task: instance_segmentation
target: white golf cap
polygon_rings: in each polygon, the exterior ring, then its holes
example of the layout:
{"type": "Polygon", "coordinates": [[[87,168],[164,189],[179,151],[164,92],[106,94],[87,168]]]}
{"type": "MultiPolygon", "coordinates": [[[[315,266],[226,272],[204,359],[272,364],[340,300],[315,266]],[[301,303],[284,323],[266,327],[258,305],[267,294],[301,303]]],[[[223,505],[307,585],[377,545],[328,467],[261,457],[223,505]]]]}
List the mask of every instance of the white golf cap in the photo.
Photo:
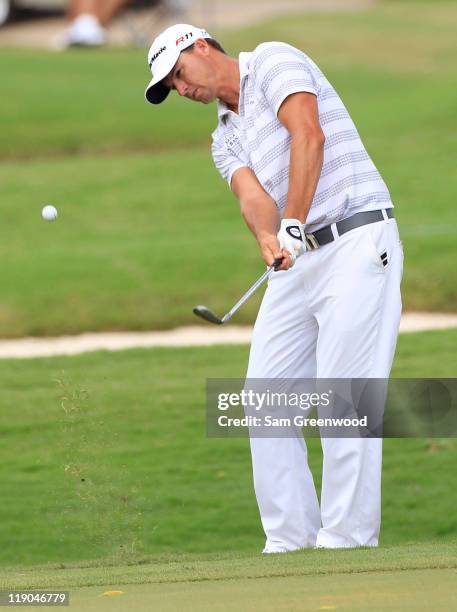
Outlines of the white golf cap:
{"type": "Polygon", "coordinates": [[[152,74],[152,78],[145,92],[145,96],[147,101],[152,104],[159,104],[165,100],[168,95],[170,90],[161,82],[171,71],[175,65],[181,52],[196,42],[196,40],[203,38],[213,38],[207,31],[188,24],[177,24],[168,28],[155,38],[148,53],[148,63],[152,74]]]}

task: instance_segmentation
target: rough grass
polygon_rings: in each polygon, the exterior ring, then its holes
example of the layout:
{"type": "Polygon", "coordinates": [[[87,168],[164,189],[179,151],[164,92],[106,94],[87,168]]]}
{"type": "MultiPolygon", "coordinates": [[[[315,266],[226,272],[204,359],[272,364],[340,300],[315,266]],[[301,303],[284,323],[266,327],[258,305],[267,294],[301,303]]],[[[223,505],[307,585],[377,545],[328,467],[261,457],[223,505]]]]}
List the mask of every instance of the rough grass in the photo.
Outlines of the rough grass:
{"type": "MultiPolygon", "coordinates": [[[[0,156],[26,158],[39,155],[75,154],[90,151],[153,150],[207,142],[208,131],[215,122],[214,109],[183,101],[173,95],[161,109],[149,107],[143,100],[143,91],[149,77],[144,50],[100,50],[82,53],[76,50],[60,55],[37,51],[23,51],[4,49],[2,53],[2,105],[0,111],[2,130],[0,156]]],[[[303,48],[326,70],[353,110],[357,124],[362,127],[366,116],[368,121],[367,138],[376,125],[383,134],[384,108],[389,104],[390,114],[412,135],[429,127],[416,116],[427,109],[439,115],[446,101],[437,89],[441,81],[454,80],[457,51],[454,41],[454,25],[457,14],[455,2],[435,2],[431,3],[395,1],[362,12],[310,14],[280,17],[256,26],[235,31],[215,31],[229,52],[235,55],[241,50],[249,50],[264,40],[284,40],[303,48]],[[412,116],[402,110],[401,101],[411,87],[422,83],[427,95],[422,98],[411,95],[409,107],[412,116]]],[[[395,145],[396,132],[385,132],[385,139],[395,145]]],[[[450,132],[452,124],[449,114],[442,117],[450,132]]],[[[431,144],[439,150],[440,142],[431,144]]],[[[380,147],[374,158],[383,153],[380,147]]],[[[452,109],[452,97],[447,102],[452,109]]]]}
{"type": "MultiPolygon", "coordinates": [[[[0,508],[0,564],[4,566],[81,561],[91,559],[115,559],[117,564],[136,562],[146,554],[234,552],[256,554],[264,541],[252,487],[249,449],[246,439],[207,439],[205,433],[205,382],[207,377],[243,377],[247,358],[247,346],[183,349],[136,350],[119,353],[95,353],[75,357],[0,362],[1,405],[0,414],[0,474],[3,501],[0,508]]],[[[384,456],[382,545],[436,541],[457,536],[456,496],[452,484],[455,478],[456,439],[386,439],[384,456]]],[[[455,361],[451,359],[457,331],[401,335],[393,375],[408,377],[455,376],[455,361]]],[[[317,488],[320,484],[321,455],[319,439],[309,439],[310,462],[317,488]]]]}

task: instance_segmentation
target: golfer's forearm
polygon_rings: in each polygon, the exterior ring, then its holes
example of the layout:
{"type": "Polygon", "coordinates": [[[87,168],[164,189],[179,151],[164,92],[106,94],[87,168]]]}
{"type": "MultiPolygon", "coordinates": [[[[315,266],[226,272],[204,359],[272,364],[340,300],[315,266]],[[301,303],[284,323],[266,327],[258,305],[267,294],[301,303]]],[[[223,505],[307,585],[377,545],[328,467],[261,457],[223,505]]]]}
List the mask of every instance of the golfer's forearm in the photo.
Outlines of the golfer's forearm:
{"type": "Polygon", "coordinates": [[[280,219],[278,211],[275,202],[267,194],[263,197],[255,197],[251,199],[240,200],[240,207],[241,213],[247,225],[256,238],[259,244],[266,238],[272,235],[276,235],[279,229],[280,219]]]}
{"type": "Polygon", "coordinates": [[[260,244],[263,238],[270,237],[277,234],[280,223],[280,218],[275,201],[270,196],[262,187],[252,170],[246,167],[242,167],[233,175],[231,185],[232,191],[239,200],[241,213],[247,225],[260,244]]]}
{"type": "Polygon", "coordinates": [[[292,136],[290,152],[289,181],[289,187],[287,200],[284,217],[298,219],[303,223],[306,219],[312,203],[322,169],[324,145],[324,137],[322,133],[311,133],[305,132],[292,136]]]}

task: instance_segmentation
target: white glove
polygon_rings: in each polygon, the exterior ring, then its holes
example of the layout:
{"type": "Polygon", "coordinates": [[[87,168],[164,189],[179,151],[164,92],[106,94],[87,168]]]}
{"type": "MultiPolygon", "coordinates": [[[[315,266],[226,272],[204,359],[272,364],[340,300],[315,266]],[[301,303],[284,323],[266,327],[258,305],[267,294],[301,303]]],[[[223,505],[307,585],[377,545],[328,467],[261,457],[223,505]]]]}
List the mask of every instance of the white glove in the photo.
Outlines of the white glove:
{"type": "Polygon", "coordinates": [[[282,219],[280,229],[277,235],[281,248],[285,249],[290,252],[292,260],[291,267],[294,265],[296,258],[303,254],[306,250],[305,241],[302,224],[299,220],[290,218],[288,219],[282,219]]]}

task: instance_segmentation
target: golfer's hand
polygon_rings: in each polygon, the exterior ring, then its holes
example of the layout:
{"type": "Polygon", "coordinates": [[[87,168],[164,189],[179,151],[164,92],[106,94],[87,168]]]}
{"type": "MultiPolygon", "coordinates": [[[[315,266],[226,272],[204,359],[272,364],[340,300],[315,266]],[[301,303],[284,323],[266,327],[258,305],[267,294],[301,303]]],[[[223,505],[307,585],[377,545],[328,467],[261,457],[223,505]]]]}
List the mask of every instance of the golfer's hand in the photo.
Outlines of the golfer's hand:
{"type": "Polygon", "coordinates": [[[281,226],[277,236],[281,249],[287,251],[290,255],[291,263],[290,267],[294,265],[296,258],[303,254],[306,250],[302,224],[299,220],[290,218],[281,220],[281,226]]]}
{"type": "Polygon", "coordinates": [[[293,265],[290,253],[284,249],[281,249],[277,236],[273,234],[269,234],[262,237],[259,243],[263,259],[269,268],[272,265],[275,259],[284,258],[280,266],[278,266],[277,270],[287,270],[293,265]]]}

